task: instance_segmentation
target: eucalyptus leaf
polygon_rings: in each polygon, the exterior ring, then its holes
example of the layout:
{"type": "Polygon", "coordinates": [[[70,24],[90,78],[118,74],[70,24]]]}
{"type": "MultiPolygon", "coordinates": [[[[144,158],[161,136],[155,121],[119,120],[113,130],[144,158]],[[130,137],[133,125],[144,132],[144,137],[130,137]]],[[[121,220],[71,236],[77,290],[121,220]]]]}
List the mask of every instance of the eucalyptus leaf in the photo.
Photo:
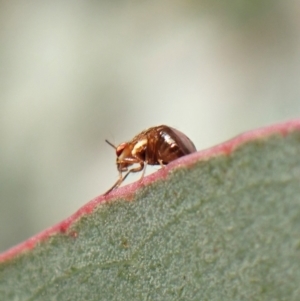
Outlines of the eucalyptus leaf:
{"type": "Polygon", "coordinates": [[[0,300],[73,300],[210,300],[300,300],[300,121],[295,121],[242,135],[217,147],[184,157],[138,183],[121,188],[109,195],[98,197],[70,218],[0,256],[0,300]]]}

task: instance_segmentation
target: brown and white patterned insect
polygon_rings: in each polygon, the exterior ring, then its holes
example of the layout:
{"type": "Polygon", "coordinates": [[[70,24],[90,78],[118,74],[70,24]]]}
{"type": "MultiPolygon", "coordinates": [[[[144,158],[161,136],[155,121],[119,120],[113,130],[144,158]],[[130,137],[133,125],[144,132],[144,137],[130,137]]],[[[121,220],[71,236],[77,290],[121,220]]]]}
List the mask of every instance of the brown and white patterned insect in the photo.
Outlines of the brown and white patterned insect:
{"type": "Polygon", "coordinates": [[[142,171],[141,179],[143,178],[147,164],[152,165],[159,165],[163,166],[171,162],[180,157],[181,157],[197,151],[193,143],[186,135],[175,129],[165,125],[160,125],[148,129],[135,136],[131,141],[122,143],[116,147],[111,143],[109,141],[105,140],[111,146],[116,149],[116,162],[119,173],[119,178],[115,184],[104,194],[106,194],[119,187],[129,174],[142,171]],[[139,166],[129,169],[127,168],[134,164],[138,164],[139,166]],[[128,172],[124,175],[123,177],[123,172],[128,172]]]}

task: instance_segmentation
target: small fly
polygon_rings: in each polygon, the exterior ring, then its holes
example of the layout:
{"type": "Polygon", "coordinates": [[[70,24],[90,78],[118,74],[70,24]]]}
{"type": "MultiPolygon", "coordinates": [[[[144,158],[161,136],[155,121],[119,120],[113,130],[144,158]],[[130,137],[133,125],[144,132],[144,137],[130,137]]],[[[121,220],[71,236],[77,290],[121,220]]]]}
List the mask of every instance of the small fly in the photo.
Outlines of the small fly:
{"type": "Polygon", "coordinates": [[[183,156],[196,152],[196,149],[192,141],[183,133],[171,127],[164,125],[160,125],[148,129],[135,136],[131,141],[122,143],[116,147],[107,140],[104,140],[116,150],[116,163],[119,174],[119,178],[117,181],[105,194],[107,194],[120,186],[130,173],[134,173],[142,171],[141,180],[145,173],[146,165],[158,165],[163,166],[183,156]],[[138,164],[138,167],[128,168],[134,164],[138,164]],[[122,174],[126,172],[124,176],[122,174]]]}

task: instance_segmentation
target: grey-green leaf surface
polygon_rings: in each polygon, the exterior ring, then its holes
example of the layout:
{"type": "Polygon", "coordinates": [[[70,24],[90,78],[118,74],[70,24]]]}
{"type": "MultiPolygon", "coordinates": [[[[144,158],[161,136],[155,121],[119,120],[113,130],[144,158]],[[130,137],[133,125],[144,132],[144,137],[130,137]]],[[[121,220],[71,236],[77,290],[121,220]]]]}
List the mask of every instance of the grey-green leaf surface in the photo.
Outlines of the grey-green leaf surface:
{"type": "Polygon", "coordinates": [[[189,165],[183,164],[171,170],[166,177],[152,182],[132,193],[130,198],[123,196],[97,205],[91,213],[83,215],[71,225],[66,233],[57,233],[37,243],[33,249],[22,252],[0,263],[0,300],[73,300],[165,300],[269,300],[300,300],[300,129],[285,134],[275,133],[243,142],[232,151],[202,158],[189,165]]]}

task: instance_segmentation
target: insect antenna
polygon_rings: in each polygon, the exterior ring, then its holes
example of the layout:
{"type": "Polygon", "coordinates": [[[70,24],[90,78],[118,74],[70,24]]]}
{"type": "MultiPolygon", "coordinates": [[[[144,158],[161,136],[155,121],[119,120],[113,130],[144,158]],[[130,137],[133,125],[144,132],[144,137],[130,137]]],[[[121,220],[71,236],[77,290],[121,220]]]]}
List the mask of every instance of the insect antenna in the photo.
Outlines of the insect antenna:
{"type": "Polygon", "coordinates": [[[115,149],[117,149],[117,147],[107,140],[105,139],[106,144],[107,143],[115,149]]]}

